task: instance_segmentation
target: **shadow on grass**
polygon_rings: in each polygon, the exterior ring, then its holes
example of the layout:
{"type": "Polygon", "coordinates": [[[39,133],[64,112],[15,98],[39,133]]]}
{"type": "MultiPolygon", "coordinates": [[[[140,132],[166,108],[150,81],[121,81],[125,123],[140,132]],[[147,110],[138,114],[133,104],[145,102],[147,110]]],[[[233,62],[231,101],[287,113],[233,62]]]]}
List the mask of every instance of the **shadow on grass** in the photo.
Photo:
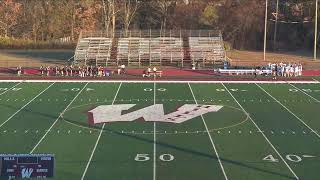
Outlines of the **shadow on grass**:
{"type": "MultiPolygon", "coordinates": [[[[239,166],[253,170],[269,174],[271,174],[275,175],[289,179],[295,179],[295,177],[280,173],[260,168],[249,164],[257,164],[261,162],[240,162],[226,158],[220,156],[220,160],[224,163],[228,163],[234,165],[239,166]]],[[[218,161],[217,157],[212,154],[209,154],[201,152],[195,150],[177,146],[172,144],[169,144],[165,142],[157,141],[156,144],[160,146],[172,149],[186,153],[193,154],[191,155],[203,157],[214,160],[218,163],[217,161],[218,161]]],[[[142,135],[127,134],[118,132],[116,130],[108,128],[104,128],[104,130],[115,135],[116,135],[133,139],[147,143],[153,144],[154,142],[155,141],[145,138],[141,137],[142,135]]],[[[94,126],[90,126],[86,123],[76,122],[69,119],[64,119],[64,120],[80,126],[86,127],[98,130],[101,130],[101,127],[94,126]]],[[[91,161],[97,163],[99,160],[97,161],[91,161]]]]}
{"type": "MultiPolygon", "coordinates": [[[[250,163],[241,162],[229,159],[224,157],[220,157],[220,160],[224,163],[228,163],[234,165],[239,166],[260,172],[266,173],[289,179],[295,179],[295,177],[285,174],[264,169],[250,165],[250,163]]],[[[172,144],[166,143],[167,142],[156,141],[156,144],[163,147],[173,149],[182,152],[205,158],[211,159],[217,162],[218,164],[218,158],[212,154],[209,154],[195,150],[177,146],[172,144]]],[[[152,144],[155,142],[154,141],[137,135],[131,134],[126,134],[115,131],[113,129],[105,128],[104,130],[115,135],[116,135],[133,139],[143,142],[152,144]]],[[[27,109],[22,110],[26,112],[37,114],[45,117],[55,119],[59,117],[54,115],[48,114],[27,109]]],[[[66,121],[73,122],[71,123],[77,124],[80,126],[87,127],[95,129],[100,130],[101,128],[95,126],[95,127],[88,126],[88,124],[79,122],[76,122],[69,119],[63,119],[66,121]]],[[[70,164],[74,163],[74,161],[59,161],[59,163],[66,164],[70,164]]],[[[9,105],[4,105],[2,104],[1,106],[7,107],[12,109],[16,109],[17,108],[9,105]]],[[[250,162],[253,164],[257,164],[259,162],[250,162]]],[[[77,164],[82,162],[77,161],[76,160],[77,164]]],[[[91,161],[94,162],[100,162],[98,161],[91,161]]]]}

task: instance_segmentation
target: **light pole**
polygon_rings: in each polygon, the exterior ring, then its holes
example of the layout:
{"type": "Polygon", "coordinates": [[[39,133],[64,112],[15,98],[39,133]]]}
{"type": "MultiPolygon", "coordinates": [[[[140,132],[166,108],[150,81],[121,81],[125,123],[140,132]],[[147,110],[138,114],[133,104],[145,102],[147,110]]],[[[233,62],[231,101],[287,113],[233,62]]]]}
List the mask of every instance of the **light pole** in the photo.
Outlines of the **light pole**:
{"type": "Polygon", "coordinates": [[[267,20],[268,6],[268,0],[266,0],[265,13],[265,20],[264,35],[264,61],[266,61],[266,48],[267,34],[267,20]]]}

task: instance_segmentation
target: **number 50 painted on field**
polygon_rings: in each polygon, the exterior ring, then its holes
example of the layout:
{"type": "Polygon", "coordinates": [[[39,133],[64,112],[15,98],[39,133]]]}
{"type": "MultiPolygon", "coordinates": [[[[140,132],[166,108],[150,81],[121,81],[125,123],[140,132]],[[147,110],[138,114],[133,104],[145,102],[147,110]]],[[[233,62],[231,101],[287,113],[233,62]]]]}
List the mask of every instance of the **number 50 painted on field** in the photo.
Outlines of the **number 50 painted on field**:
{"type": "MultiPolygon", "coordinates": [[[[140,162],[149,161],[150,159],[149,154],[138,154],[136,155],[134,160],[140,162]]],[[[160,160],[165,162],[169,162],[174,160],[174,156],[170,154],[163,154],[159,156],[159,158],[160,160]]]]}

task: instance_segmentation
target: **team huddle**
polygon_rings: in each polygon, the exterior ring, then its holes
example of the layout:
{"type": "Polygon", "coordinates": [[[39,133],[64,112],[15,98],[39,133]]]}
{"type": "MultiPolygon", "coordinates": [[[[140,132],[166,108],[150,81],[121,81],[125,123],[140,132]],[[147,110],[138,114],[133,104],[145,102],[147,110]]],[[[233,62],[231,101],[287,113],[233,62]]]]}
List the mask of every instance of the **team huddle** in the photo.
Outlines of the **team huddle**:
{"type": "Polygon", "coordinates": [[[295,64],[297,63],[292,64],[288,63],[289,64],[281,63],[273,64],[269,63],[267,68],[272,70],[272,74],[275,78],[276,76],[287,77],[294,77],[301,76],[302,74],[302,65],[300,64],[295,64]]]}

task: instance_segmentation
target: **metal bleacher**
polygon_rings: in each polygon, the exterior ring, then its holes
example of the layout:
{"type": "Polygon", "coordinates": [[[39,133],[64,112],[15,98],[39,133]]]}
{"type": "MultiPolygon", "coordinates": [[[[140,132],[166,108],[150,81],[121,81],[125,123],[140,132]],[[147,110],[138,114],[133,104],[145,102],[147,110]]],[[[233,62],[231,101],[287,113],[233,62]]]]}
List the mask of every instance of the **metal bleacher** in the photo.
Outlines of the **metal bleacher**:
{"type": "Polygon", "coordinates": [[[131,66],[169,65],[188,66],[195,63],[203,65],[204,68],[206,64],[212,64],[225,61],[225,53],[222,36],[219,31],[199,30],[168,30],[164,31],[144,30],[146,31],[140,30],[136,31],[131,31],[125,34],[123,31],[118,31],[112,35],[101,32],[82,32],[79,37],[78,43],[75,52],[75,59],[74,63],[79,65],[114,66],[124,64],[131,66]]]}

